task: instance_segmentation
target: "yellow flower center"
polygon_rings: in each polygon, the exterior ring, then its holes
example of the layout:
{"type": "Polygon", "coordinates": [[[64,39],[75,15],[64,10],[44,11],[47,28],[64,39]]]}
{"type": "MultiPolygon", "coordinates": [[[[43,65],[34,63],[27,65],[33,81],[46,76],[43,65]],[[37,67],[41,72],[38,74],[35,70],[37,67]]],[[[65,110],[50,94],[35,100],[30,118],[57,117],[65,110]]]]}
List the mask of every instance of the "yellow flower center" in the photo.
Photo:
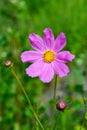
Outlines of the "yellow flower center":
{"type": "Polygon", "coordinates": [[[55,55],[53,51],[49,50],[48,50],[44,53],[43,57],[44,61],[50,63],[55,59],[55,55]]]}

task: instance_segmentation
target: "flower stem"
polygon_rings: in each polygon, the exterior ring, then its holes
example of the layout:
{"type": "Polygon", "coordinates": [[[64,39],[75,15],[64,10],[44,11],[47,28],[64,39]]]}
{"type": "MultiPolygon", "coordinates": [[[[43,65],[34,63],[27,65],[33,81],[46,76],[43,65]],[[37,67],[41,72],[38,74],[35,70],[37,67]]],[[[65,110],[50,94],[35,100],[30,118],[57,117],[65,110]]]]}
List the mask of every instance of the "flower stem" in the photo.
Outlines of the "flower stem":
{"type": "Polygon", "coordinates": [[[44,130],[44,128],[39,119],[37,115],[34,110],[30,100],[23,86],[20,81],[16,75],[15,71],[12,69],[12,73],[14,77],[18,83],[22,90],[26,98],[31,109],[33,114],[34,114],[34,116],[36,120],[42,129],[43,130],[44,130]]]}
{"type": "Polygon", "coordinates": [[[84,104],[84,112],[82,116],[82,123],[80,129],[80,130],[84,127],[85,121],[85,115],[87,111],[86,102],[86,100],[83,94],[82,93],[82,97],[84,104]]]}
{"type": "Polygon", "coordinates": [[[52,113],[52,128],[53,130],[54,120],[54,116],[55,110],[55,106],[56,94],[57,82],[57,75],[55,75],[55,79],[54,90],[53,100],[52,113]]]}
{"type": "Polygon", "coordinates": [[[56,94],[57,82],[57,75],[55,75],[55,79],[54,90],[54,103],[56,98],[56,94]]]}

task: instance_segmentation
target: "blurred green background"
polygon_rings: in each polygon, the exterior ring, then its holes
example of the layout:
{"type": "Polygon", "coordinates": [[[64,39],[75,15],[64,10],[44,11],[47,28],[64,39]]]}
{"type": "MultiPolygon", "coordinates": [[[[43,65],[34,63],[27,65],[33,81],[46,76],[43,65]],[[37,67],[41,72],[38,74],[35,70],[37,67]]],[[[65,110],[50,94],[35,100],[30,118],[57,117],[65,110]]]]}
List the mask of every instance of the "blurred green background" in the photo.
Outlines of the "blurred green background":
{"type": "Polygon", "coordinates": [[[35,130],[36,122],[25,97],[22,92],[18,84],[14,78],[12,74],[10,69],[5,67],[4,64],[6,60],[11,60],[17,76],[20,80],[25,88],[25,89],[29,96],[35,110],[40,118],[40,119],[46,130],[50,130],[51,112],[51,104],[53,93],[53,87],[54,81],[49,84],[45,84],[41,82],[38,78],[34,78],[28,77],[25,73],[25,68],[30,64],[26,63],[24,65],[21,61],[20,56],[23,51],[31,49],[28,38],[28,35],[33,32],[43,36],[43,32],[44,28],[49,27],[53,30],[55,37],[61,32],[65,32],[67,39],[67,44],[64,49],[71,51],[71,53],[75,54],[76,58],[73,62],[68,64],[71,69],[71,73],[66,77],[62,79],[59,79],[57,97],[57,101],[60,99],[64,99],[67,104],[67,108],[63,113],[55,109],[55,125],[54,130],[70,130],[68,129],[75,130],[87,130],[87,120],[84,115],[86,112],[87,98],[87,38],[87,0],[0,0],[0,130],[35,130]],[[85,99],[85,105],[84,102],[83,95],[85,99]]]}

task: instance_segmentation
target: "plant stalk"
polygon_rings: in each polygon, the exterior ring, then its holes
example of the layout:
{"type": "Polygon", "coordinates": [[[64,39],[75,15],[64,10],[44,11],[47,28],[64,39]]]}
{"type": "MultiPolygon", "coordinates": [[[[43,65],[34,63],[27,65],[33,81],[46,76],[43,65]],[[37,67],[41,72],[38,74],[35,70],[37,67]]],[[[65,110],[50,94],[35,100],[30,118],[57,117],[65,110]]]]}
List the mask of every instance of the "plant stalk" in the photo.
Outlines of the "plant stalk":
{"type": "Polygon", "coordinates": [[[52,113],[52,128],[53,130],[54,123],[54,119],[55,107],[56,95],[57,83],[57,75],[55,75],[55,79],[54,90],[53,100],[52,113]]]}
{"type": "Polygon", "coordinates": [[[35,111],[34,110],[30,100],[22,84],[16,75],[15,71],[12,69],[12,73],[17,82],[21,88],[27,100],[30,107],[35,118],[38,123],[42,129],[43,130],[44,130],[44,128],[39,119],[35,111]]]}

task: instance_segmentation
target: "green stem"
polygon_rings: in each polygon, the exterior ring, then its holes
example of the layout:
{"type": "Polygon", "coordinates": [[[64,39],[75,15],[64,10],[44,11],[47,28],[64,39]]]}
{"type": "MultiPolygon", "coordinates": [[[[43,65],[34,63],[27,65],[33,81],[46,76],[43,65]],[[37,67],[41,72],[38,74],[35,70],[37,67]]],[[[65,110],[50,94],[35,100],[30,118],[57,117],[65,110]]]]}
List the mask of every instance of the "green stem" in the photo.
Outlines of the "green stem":
{"type": "Polygon", "coordinates": [[[31,109],[33,113],[36,120],[42,129],[43,130],[44,130],[44,128],[39,119],[38,118],[38,117],[34,110],[30,100],[23,86],[20,81],[16,75],[15,71],[12,69],[12,73],[18,83],[22,90],[26,98],[31,109]]]}
{"type": "Polygon", "coordinates": [[[57,83],[57,75],[55,75],[55,79],[54,90],[54,99],[53,97],[54,101],[54,103],[56,99],[56,95],[57,83]]]}
{"type": "MultiPolygon", "coordinates": [[[[87,109],[86,106],[86,101],[84,95],[82,93],[82,97],[84,104],[84,110],[86,114],[87,109]]],[[[82,118],[82,123],[80,129],[81,130],[82,128],[83,126],[84,128],[85,119],[85,115],[84,113],[82,117],[83,119],[82,118]]]]}
{"type": "Polygon", "coordinates": [[[54,90],[53,100],[52,113],[52,130],[53,128],[54,123],[54,119],[55,107],[56,95],[57,83],[57,75],[55,75],[55,79],[54,90]]]}

